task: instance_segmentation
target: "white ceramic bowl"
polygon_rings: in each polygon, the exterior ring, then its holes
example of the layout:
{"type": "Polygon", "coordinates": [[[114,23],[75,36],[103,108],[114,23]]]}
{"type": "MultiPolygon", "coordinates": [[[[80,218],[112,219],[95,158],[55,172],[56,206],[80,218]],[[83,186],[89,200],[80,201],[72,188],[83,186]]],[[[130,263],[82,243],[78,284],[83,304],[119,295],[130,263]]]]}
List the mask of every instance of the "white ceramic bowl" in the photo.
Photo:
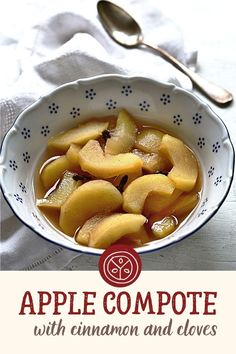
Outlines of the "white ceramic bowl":
{"type": "Polygon", "coordinates": [[[156,124],[183,140],[195,153],[199,159],[203,175],[203,189],[200,202],[185,224],[172,234],[162,240],[154,241],[135,250],[140,253],[157,250],[177,242],[196,231],[208,221],[220,207],[227,195],[233,178],[234,160],[234,150],[224,123],[208,106],[192,94],[171,84],[158,82],[139,77],[126,77],[118,75],[105,75],[92,78],[80,80],[63,85],[48,95],[42,98],[21,113],[7,134],[2,145],[0,167],[0,180],[4,196],[15,214],[25,224],[38,234],[47,240],[76,251],[100,255],[104,251],[78,245],[59,231],[51,227],[36,206],[33,188],[33,180],[36,166],[46,146],[48,138],[63,130],[70,128],[91,117],[102,117],[117,114],[120,108],[126,108],[133,116],[144,118],[148,124],[156,124]]]}

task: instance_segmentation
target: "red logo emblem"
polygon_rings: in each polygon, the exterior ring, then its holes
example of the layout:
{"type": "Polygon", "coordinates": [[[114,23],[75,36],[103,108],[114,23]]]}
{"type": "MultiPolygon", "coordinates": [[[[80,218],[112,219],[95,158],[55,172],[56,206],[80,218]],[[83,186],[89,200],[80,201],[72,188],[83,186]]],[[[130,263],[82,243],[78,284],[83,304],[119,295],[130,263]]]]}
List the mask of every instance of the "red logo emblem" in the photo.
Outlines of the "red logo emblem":
{"type": "Polygon", "coordinates": [[[141,260],[139,256],[132,247],[125,245],[114,245],[105,250],[100,258],[99,263],[99,270],[102,277],[108,284],[117,287],[125,287],[131,284],[136,281],[139,276],[141,272],[142,265],[141,260]]]}

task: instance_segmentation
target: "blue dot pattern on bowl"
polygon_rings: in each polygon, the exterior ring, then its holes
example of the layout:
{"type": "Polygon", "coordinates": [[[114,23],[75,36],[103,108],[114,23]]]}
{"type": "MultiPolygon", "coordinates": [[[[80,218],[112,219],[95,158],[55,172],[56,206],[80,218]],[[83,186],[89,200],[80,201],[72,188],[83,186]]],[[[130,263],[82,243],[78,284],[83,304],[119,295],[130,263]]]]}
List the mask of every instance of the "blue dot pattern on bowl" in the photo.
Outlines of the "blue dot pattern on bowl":
{"type": "Polygon", "coordinates": [[[221,147],[218,141],[215,141],[217,142],[213,144],[212,147],[212,152],[214,153],[218,153],[218,151],[219,151],[221,147]]]}
{"type": "Polygon", "coordinates": [[[91,88],[85,91],[85,98],[88,99],[93,100],[95,98],[96,94],[95,90],[92,88],[91,88]]]}
{"type": "Polygon", "coordinates": [[[163,104],[164,105],[169,104],[167,103],[171,103],[170,95],[168,94],[163,93],[160,99],[160,100],[163,104]]]}
{"type": "Polygon", "coordinates": [[[202,201],[201,208],[203,208],[205,206],[208,201],[208,197],[206,197],[203,202],[202,201]]]}
{"type": "Polygon", "coordinates": [[[222,175],[218,176],[217,176],[215,180],[214,185],[217,186],[222,182],[222,175]]]}
{"type": "Polygon", "coordinates": [[[150,105],[145,99],[144,101],[143,101],[139,103],[139,107],[141,111],[147,111],[145,112],[149,111],[150,105]]]}
{"type": "Polygon", "coordinates": [[[36,213],[32,212],[32,216],[39,222],[40,222],[40,220],[36,213]]]}
{"type": "Polygon", "coordinates": [[[45,229],[43,225],[40,223],[38,223],[38,226],[42,229],[44,230],[45,229]]]}
{"type": "Polygon", "coordinates": [[[41,134],[45,137],[47,137],[50,132],[49,126],[47,125],[43,126],[41,128],[41,134]]]}
{"type": "Polygon", "coordinates": [[[13,171],[17,171],[15,170],[19,167],[18,166],[15,160],[9,160],[9,166],[13,171]]]}
{"type": "Polygon", "coordinates": [[[203,137],[199,137],[198,140],[197,144],[201,150],[205,145],[205,138],[203,137]]]}
{"type": "Polygon", "coordinates": [[[210,178],[214,173],[215,168],[212,166],[210,166],[210,169],[208,171],[208,177],[210,178]]]}
{"type": "Polygon", "coordinates": [[[208,209],[203,209],[199,212],[198,217],[199,217],[203,215],[204,215],[207,210],[208,209]]]}
{"type": "Polygon", "coordinates": [[[31,130],[26,128],[26,127],[24,127],[21,132],[21,136],[22,135],[24,139],[29,139],[31,136],[30,131],[31,130]]]}
{"type": "Polygon", "coordinates": [[[206,197],[202,203],[200,207],[200,212],[198,213],[198,217],[202,216],[203,215],[204,215],[207,210],[205,207],[208,201],[208,197],[206,197]]]}
{"type": "Polygon", "coordinates": [[[23,157],[23,161],[27,163],[29,163],[31,157],[30,156],[27,150],[26,153],[25,151],[22,155],[23,157]]]}
{"type": "Polygon", "coordinates": [[[110,99],[104,104],[107,106],[108,110],[115,109],[116,109],[117,103],[118,102],[112,99],[110,99]]]}
{"type": "Polygon", "coordinates": [[[22,182],[20,182],[19,187],[23,193],[27,193],[27,190],[25,186],[22,182]]]}
{"type": "Polygon", "coordinates": [[[79,117],[80,115],[80,108],[79,107],[75,108],[77,107],[73,107],[70,112],[70,116],[71,114],[73,118],[79,117]]]}
{"type": "Polygon", "coordinates": [[[202,115],[198,113],[196,113],[192,118],[195,125],[200,124],[202,120],[202,115]]]}
{"type": "Polygon", "coordinates": [[[48,106],[48,107],[50,114],[57,114],[59,110],[59,106],[54,102],[52,104],[48,106]]]}
{"type": "Polygon", "coordinates": [[[15,193],[14,196],[17,202],[21,202],[19,203],[23,204],[23,200],[22,197],[20,197],[18,193],[15,193]]]}
{"type": "Polygon", "coordinates": [[[32,216],[35,218],[37,222],[39,227],[43,230],[45,229],[43,225],[41,223],[39,218],[36,213],[32,212],[32,216]]]}
{"type": "Polygon", "coordinates": [[[124,96],[129,96],[129,94],[131,94],[133,92],[131,86],[129,85],[124,86],[126,85],[122,86],[121,94],[126,95],[124,96]]]}
{"type": "Polygon", "coordinates": [[[173,116],[173,123],[178,125],[179,126],[183,121],[183,120],[179,114],[177,114],[173,116]]]}

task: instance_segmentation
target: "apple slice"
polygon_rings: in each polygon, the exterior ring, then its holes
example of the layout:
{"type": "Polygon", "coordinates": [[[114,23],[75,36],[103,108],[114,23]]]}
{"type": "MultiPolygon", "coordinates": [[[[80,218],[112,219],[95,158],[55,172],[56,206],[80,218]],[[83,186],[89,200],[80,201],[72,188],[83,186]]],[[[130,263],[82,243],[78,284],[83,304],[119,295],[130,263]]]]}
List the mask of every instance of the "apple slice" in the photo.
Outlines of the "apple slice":
{"type": "Polygon", "coordinates": [[[129,152],[133,146],[134,145],[137,129],[137,128],[132,118],[127,111],[123,110],[122,109],[119,113],[115,129],[111,132],[111,138],[108,139],[105,146],[105,154],[117,155],[117,154],[129,152]]]}
{"type": "Polygon", "coordinates": [[[90,140],[79,152],[79,162],[82,170],[88,172],[94,176],[100,178],[109,178],[124,174],[129,174],[138,171],[142,168],[142,160],[138,157],[131,153],[127,153],[115,155],[105,155],[98,141],[94,140],[90,140]]]}
{"type": "Polygon", "coordinates": [[[151,227],[152,233],[156,239],[160,239],[165,237],[172,233],[176,228],[178,224],[178,222],[175,217],[171,216],[167,216],[160,220],[157,220],[153,222],[151,227]]]}
{"type": "Polygon", "coordinates": [[[161,153],[146,153],[141,151],[135,148],[132,152],[139,157],[140,157],[143,162],[143,170],[145,170],[151,173],[160,172],[158,171],[165,172],[166,172],[170,170],[172,166],[169,161],[165,158],[163,157],[161,153]]]}
{"type": "Polygon", "coordinates": [[[175,202],[175,203],[168,208],[166,208],[166,212],[170,215],[172,214],[178,218],[180,218],[187,215],[188,214],[194,209],[197,204],[199,200],[199,194],[194,192],[190,192],[192,193],[182,194],[175,202]]]}
{"type": "Polygon", "coordinates": [[[149,174],[138,178],[130,183],[123,193],[123,209],[127,212],[138,214],[141,214],[144,206],[145,201],[150,192],[155,192],[165,197],[171,196],[175,188],[175,184],[166,176],[161,174],[149,174]]]}
{"type": "Polygon", "coordinates": [[[162,213],[165,209],[170,207],[177,199],[183,192],[177,189],[175,189],[171,196],[162,196],[157,193],[153,192],[150,193],[147,198],[145,202],[143,213],[145,216],[149,216],[156,213],[162,213]]]}
{"type": "MultiPolygon", "coordinates": [[[[129,237],[124,236],[114,243],[114,244],[123,245],[127,245],[133,248],[135,248],[143,246],[143,244],[141,240],[139,238],[133,237],[127,238],[129,237]]],[[[133,236],[133,234],[130,235],[133,236]]]]}
{"type": "Polygon", "coordinates": [[[94,230],[91,234],[89,240],[89,246],[96,248],[103,248],[103,249],[108,247],[119,239],[123,236],[129,234],[134,233],[139,231],[146,221],[146,219],[143,215],[127,214],[115,214],[106,217],[99,222],[94,230]]]}
{"type": "Polygon", "coordinates": [[[43,185],[46,190],[50,188],[55,184],[58,179],[60,179],[65,171],[70,169],[71,166],[66,156],[64,155],[59,157],[58,157],[52,161],[49,160],[42,168],[40,172],[40,178],[43,185]]]}
{"type": "Polygon", "coordinates": [[[161,143],[164,133],[158,130],[154,129],[147,128],[143,130],[137,136],[135,144],[135,147],[147,153],[158,153],[159,151],[159,147],[161,143]]]}
{"type": "Polygon", "coordinates": [[[124,239],[125,241],[129,241],[138,247],[139,247],[151,241],[151,239],[148,234],[145,228],[145,225],[143,225],[137,232],[126,235],[120,239],[120,243],[122,243],[124,239]]]}
{"type": "Polygon", "coordinates": [[[88,219],[81,228],[77,234],[75,238],[76,242],[77,242],[82,245],[87,246],[88,246],[91,235],[94,231],[100,221],[104,219],[107,215],[102,214],[98,214],[88,219]]]}
{"type": "Polygon", "coordinates": [[[127,188],[127,187],[133,180],[137,179],[137,178],[142,176],[142,171],[141,169],[136,171],[135,172],[124,175],[120,175],[109,180],[112,184],[114,184],[122,193],[123,191],[123,190],[127,188]]]}
{"type": "Polygon", "coordinates": [[[39,208],[44,209],[53,209],[60,210],[61,207],[65,202],[71,193],[78,187],[83,183],[80,181],[76,181],[73,177],[77,176],[74,172],[66,171],[61,181],[55,190],[46,197],[42,199],[38,199],[36,203],[39,208]]]}
{"type": "Polygon", "coordinates": [[[59,224],[62,230],[68,235],[73,236],[78,227],[80,227],[84,224],[86,220],[99,213],[108,213],[117,210],[122,204],[122,196],[115,186],[114,186],[109,182],[101,180],[88,181],[90,182],[85,183],[79,187],[73,192],[62,206],[59,220],[59,224]]]}
{"type": "Polygon", "coordinates": [[[99,138],[102,134],[102,132],[108,128],[109,123],[100,121],[93,120],[80,125],[77,127],[69,130],[65,132],[61,132],[48,140],[48,149],[50,152],[59,153],[59,154],[64,153],[68,150],[71,144],[74,143],[79,145],[83,145],[87,143],[91,139],[95,139],[99,138]]]}
{"type": "Polygon", "coordinates": [[[80,146],[75,144],[71,144],[69,148],[66,153],[66,156],[71,165],[76,168],[77,166],[79,169],[79,161],[78,154],[81,149],[81,147],[80,146]]]}
{"type": "Polygon", "coordinates": [[[194,155],[186,145],[180,140],[167,134],[163,138],[160,146],[160,151],[163,152],[173,165],[173,167],[169,173],[168,172],[168,177],[176,183],[176,188],[186,192],[191,191],[194,187],[196,183],[198,175],[198,164],[196,159],[194,155]]]}
{"type": "MultiPolygon", "coordinates": [[[[87,246],[88,246],[90,238],[100,221],[101,221],[109,215],[99,214],[87,220],[80,230],[76,236],[76,241],[80,244],[87,246]]],[[[116,243],[123,243],[135,246],[135,247],[140,246],[148,242],[151,240],[144,226],[140,226],[142,227],[137,232],[122,236],[116,243]]]]}

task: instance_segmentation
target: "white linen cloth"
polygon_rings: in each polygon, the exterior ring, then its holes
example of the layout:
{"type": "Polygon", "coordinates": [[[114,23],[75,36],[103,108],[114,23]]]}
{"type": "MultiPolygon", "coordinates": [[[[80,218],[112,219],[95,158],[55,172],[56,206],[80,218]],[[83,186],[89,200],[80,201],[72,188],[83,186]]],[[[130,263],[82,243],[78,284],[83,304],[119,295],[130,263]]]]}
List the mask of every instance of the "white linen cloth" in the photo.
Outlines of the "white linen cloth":
{"type": "MultiPolygon", "coordinates": [[[[67,1],[63,4],[45,3],[39,0],[25,2],[26,14],[23,23],[16,20],[14,29],[0,28],[0,100],[1,138],[6,133],[19,113],[27,106],[43,95],[64,83],[82,78],[89,77],[101,74],[116,73],[132,75],[140,75],[164,81],[168,81],[191,90],[192,84],[188,78],[158,56],[142,49],[126,49],[113,42],[102,27],[97,14],[96,0],[85,0],[67,1]]],[[[2,197],[1,200],[1,270],[54,270],[63,269],[74,257],[78,257],[78,253],[53,245],[37,236],[20,222],[13,214],[2,197]]],[[[196,51],[188,52],[184,46],[181,32],[172,21],[166,18],[157,7],[154,0],[121,0],[115,2],[123,7],[133,15],[142,27],[146,40],[163,47],[184,63],[195,68],[197,55],[196,51]]]]}

